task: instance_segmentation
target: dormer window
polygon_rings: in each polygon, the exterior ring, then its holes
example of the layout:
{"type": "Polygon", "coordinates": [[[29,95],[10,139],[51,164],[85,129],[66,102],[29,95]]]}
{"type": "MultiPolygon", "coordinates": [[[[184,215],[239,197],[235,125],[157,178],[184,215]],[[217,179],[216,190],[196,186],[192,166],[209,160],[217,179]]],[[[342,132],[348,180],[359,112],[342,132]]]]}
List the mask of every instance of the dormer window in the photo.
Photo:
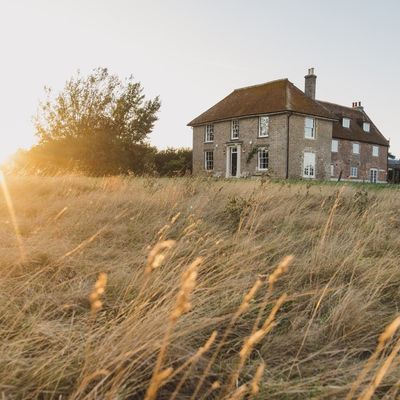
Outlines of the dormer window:
{"type": "Polygon", "coordinates": [[[231,139],[238,139],[239,137],[239,120],[232,120],[231,131],[231,139]]]}
{"type": "Polygon", "coordinates": [[[214,138],[214,125],[212,124],[208,124],[207,126],[206,124],[205,141],[206,142],[213,142],[214,138]]]}
{"type": "Polygon", "coordinates": [[[364,132],[365,132],[369,133],[370,131],[370,123],[368,122],[364,122],[363,124],[363,128],[364,132]]]}
{"type": "Polygon", "coordinates": [[[342,120],[342,126],[345,128],[350,128],[350,118],[348,118],[344,117],[342,120]]]}

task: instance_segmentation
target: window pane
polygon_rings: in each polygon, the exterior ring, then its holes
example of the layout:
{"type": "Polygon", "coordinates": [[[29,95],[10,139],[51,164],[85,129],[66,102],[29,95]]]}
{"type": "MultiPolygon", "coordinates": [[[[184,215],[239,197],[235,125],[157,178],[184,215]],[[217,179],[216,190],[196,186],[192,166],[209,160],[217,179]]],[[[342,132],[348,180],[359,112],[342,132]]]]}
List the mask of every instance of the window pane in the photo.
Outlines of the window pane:
{"type": "Polygon", "coordinates": [[[231,136],[233,138],[238,138],[239,136],[239,122],[238,120],[234,120],[232,121],[231,136]]]}
{"type": "Polygon", "coordinates": [[[205,153],[205,169],[208,170],[213,170],[213,153],[212,151],[208,151],[206,152],[205,153]]]}
{"type": "Polygon", "coordinates": [[[336,140],[332,140],[332,144],[331,149],[332,152],[338,152],[338,141],[336,140]]]}
{"type": "Polygon", "coordinates": [[[262,148],[258,150],[258,168],[259,170],[263,170],[268,169],[268,153],[267,149],[263,148],[262,148]]]}
{"type": "Polygon", "coordinates": [[[348,118],[343,118],[342,122],[342,126],[346,128],[349,128],[350,126],[350,119],[348,118]]]}
{"type": "Polygon", "coordinates": [[[308,138],[314,138],[314,119],[312,118],[306,117],[305,120],[305,137],[308,138]]]}
{"type": "Polygon", "coordinates": [[[210,124],[211,125],[206,125],[206,139],[205,141],[209,142],[214,140],[214,125],[210,124]]]}
{"type": "Polygon", "coordinates": [[[263,116],[259,118],[259,136],[266,136],[268,135],[269,121],[269,117],[263,116]]]}
{"type": "Polygon", "coordinates": [[[307,117],[306,120],[306,127],[313,128],[314,126],[314,119],[312,118],[307,117]]]}

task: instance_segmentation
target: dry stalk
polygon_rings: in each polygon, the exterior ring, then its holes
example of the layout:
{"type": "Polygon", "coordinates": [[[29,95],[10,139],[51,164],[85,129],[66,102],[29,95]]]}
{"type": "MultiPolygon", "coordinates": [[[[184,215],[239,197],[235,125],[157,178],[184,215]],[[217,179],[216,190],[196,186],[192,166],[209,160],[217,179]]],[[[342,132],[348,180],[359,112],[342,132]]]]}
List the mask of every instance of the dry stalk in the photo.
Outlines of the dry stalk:
{"type": "Polygon", "coordinates": [[[375,350],[368,360],[365,366],[356,379],[353,383],[352,387],[345,400],[351,400],[359,387],[364,380],[366,376],[371,369],[375,363],[378,357],[384,349],[388,341],[392,338],[394,334],[400,326],[400,316],[399,316],[389,324],[381,334],[378,339],[378,343],[375,350]]]}
{"type": "Polygon", "coordinates": [[[192,293],[196,283],[197,273],[198,268],[204,259],[197,257],[182,275],[181,282],[181,287],[177,297],[175,306],[170,316],[166,332],[164,336],[158,357],[153,371],[151,380],[146,393],[145,400],[154,400],[161,385],[173,372],[172,368],[162,371],[161,369],[166,353],[171,334],[178,318],[191,309],[191,305],[190,301],[192,293]],[[165,371],[169,371],[168,375],[165,371]]]}
{"type": "Polygon", "coordinates": [[[165,235],[166,233],[177,220],[180,217],[181,213],[182,212],[178,212],[175,216],[172,217],[170,223],[163,226],[157,233],[158,237],[158,241],[162,241],[165,237],[165,235]]]}
{"type": "Polygon", "coordinates": [[[395,358],[400,350],[400,339],[398,339],[396,343],[391,352],[383,364],[377,372],[373,381],[359,398],[359,400],[370,400],[386,374],[390,368],[395,358]]]}
{"type": "Polygon", "coordinates": [[[258,312],[257,317],[253,325],[252,333],[253,335],[258,328],[265,309],[268,303],[268,301],[274,289],[275,284],[280,278],[284,273],[286,273],[289,267],[292,263],[294,259],[294,255],[290,255],[283,258],[276,268],[268,278],[268,289],[260,306],[258,312]]]}
{"type": "Polygon", "coordinates": [[[217,380],[215,381],[214,381],[210,387],[205,393],[202,398],[207,399],[209,399],[212,392],[214,392],[219,389],[221,388],[221,383],[217,380]]]}
{"type": "Polygon", "coordinates": [[[239,379],[240,373],[248,357],[256,344],[258,344],[273,328],[276,324],[274,322],[276,315],[280,308],[287,298],[287,294],[283,294],[277,301],[271,311],[269,315],[263,324],[261,328],[249,336],[245,341],[241,350],[239,354],[239,362],[234,372],[231,376],[231,379],[226,392],[229,393],[232,389],[234,387],[235,383],[239,379]]]}
{"type": "Polygon", "coordinates": [[[259,383],[262,377],[265,370],[265,363],[266,362],[262,361],[257,368],[256,372],[250,384],[251,392],[249,400],[258,394],[260,390],[259,385],[259,383]]]}
{"type": "Polygon", "coordinates": [[[241,304],[231,319],[215,351],[209,361],[203,373],[200,378],[198,383],[190,399],[191,400],[197,400],[197,396],[203,384],[205,379],[208,375],[212,366],[216,360],[217,357],[222,348],[225,343],[228,336],[231,330],[238,319],[248,308],[250,302],[254,297],[262,282],[260,279],[257,279],[253,286],[246,295],[245,295],[241,304]]]}
{"type": "Polygon", "coordinates": [[[322,246],[329,231],[331,227],[333,222],[333,218],[335,211],[337,208],[339,204],[341,196],[345,188],[343,185],[338,192],[337,196],[334,203],[332,207],[326,223],[321,237],[320,245],[322,246]]]}
{"type": "Polygon", "coordinates": [[[248,385],[246,384],[239,386],[233,393],[232,396],[229,397],[228,400],[239,400],[243,398],[247,392],[248,390],[248,385]]]}
{"type": "Polygon", "coordinates": [[[174,372],[169,378],[169,380],[171,379],[185,369],[185,373],[178,383],[170,399],[170,400],[174,400],[179,392],[184,383],[189,375],[191,369],[205,353],[209,351],[217,336],[217,331],[213,331],[211,335],[205,344],[197,350],[197,352],[178,368],[174,372]]]}

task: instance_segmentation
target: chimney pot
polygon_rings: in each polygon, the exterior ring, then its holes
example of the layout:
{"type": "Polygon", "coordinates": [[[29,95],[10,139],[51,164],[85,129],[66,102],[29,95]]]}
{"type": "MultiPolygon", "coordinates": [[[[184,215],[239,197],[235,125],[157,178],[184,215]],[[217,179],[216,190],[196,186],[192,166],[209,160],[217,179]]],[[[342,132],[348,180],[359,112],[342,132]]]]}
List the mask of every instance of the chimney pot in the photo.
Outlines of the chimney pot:
{"type": "Polygon", "coordinates": [[[356,101],[358,102],[353,102],[353,103],[352,107],[360,111],[364,111],[364,109],[362,105],[361,101],[356,101]]]}

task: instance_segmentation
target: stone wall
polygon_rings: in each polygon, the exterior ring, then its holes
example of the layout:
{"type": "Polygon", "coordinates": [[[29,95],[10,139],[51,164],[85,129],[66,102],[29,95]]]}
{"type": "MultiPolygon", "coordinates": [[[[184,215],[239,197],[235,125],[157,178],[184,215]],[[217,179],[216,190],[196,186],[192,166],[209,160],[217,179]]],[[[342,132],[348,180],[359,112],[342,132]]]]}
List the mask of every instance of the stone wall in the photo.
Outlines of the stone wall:
{"type": "Polygon", "coordinates": [[[305,120],[304,116],[294,114],[290,118],[289,122],[290,126],[289,151],[289,178],[298,178],[303,176],[303,159],[305,151],[316,153],[316,169],[315,173],[317,179],[330,179],[331,146],[332,130],[333,125],[331,121],[315,118],[315,138],[311,139],[305,138],[304,132],[305,120]]]}
{"type": "Polygon", "coordinates": [[[240,166],[241,176],[246,176],[259,175],[266,172],[257,171],[257,155],[255,152],[249,161],[249,154],[253,153],[253,149],[262,146],[268,147],[269,153],[269,166],[268,175],[275,177],[285,178],[286,174],[286,138],[287,114],[277,114],[269,116],[269,133],[268,137],[258,137],[259,123],[259,117],[251,117],[239,119],[239,139],[231,139],[231,121],[226,121],[214,123],[214,141],[211,143],[205,143],[205,126],[193,127],[193,174],[207,173],[204,169],[204,152],[211,149],[214,153],[214,171],[210,174],[225,177],[226,173],[226,153],[230,145],[240,145],[241,154],[240,159],[240,166]]]}

